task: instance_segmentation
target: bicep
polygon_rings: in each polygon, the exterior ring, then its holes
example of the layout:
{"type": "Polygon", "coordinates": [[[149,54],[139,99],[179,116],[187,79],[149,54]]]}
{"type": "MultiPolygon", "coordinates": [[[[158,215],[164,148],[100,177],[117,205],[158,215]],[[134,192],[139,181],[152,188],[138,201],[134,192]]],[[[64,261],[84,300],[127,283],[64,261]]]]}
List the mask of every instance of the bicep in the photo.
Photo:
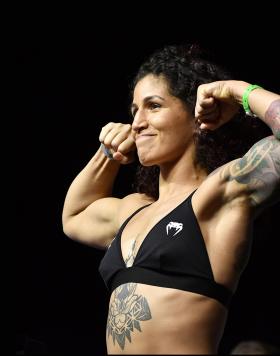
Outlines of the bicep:
{"type": "Polygon", "coordinates": [[[226,182],[227,190],[233,199],[241,197],[245,197],[255,212],[260,212],[267,206],[275,203],[280,200],[280,141],[273,136],[269,136],[261,140],[252,146],[252,148],[241,158],[227,164],[221,173],[226,182]]]}
{"type": "Polygon", "coordinates": [[[121,202],[121,199],[109,197],[97,200],[91,204],[82,212],[70,218],[64,229],[65,234],[74,240],[97,248],[105,249],[111,242],[119,227],[119,214],[121,202]]]}

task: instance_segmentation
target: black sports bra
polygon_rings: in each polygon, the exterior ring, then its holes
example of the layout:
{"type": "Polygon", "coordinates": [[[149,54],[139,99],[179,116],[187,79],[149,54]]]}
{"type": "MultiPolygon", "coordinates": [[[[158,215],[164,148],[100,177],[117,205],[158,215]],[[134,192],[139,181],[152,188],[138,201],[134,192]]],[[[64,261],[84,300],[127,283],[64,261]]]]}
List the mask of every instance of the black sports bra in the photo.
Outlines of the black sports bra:
{"type": "Polygon", "coordinates": [[[149,232],[143,241],[134,260],[133,266],[127,268],[122,256],[121,245],[121,236],[124,229],[127,224],[132,217],[148,205],[144,206],[137,210],[123,223],[104,256],[99,267],[99,271],[107,287],[111,292],[121,284],[133,282],[188,291],[206,296],[217,300],[227,307],[232,297],[232,292],[224,286],[215,282],[204,240],[191,204],[191,199],[194,191],[181,203],[169,213],[160,220],[149,232]]]}

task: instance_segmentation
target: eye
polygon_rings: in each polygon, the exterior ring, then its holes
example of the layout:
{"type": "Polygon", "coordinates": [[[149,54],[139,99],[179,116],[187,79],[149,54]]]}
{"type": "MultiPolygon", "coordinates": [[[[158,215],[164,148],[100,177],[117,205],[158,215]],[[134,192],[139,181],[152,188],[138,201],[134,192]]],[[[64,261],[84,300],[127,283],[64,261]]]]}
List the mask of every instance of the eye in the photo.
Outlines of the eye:
{"type": "Polygon", "coordinates": [[[148,105],[149,109],[153,110],[156,109],[160,108],[162,106],[160,104],[153,102],[149,102],[148,105]]]}

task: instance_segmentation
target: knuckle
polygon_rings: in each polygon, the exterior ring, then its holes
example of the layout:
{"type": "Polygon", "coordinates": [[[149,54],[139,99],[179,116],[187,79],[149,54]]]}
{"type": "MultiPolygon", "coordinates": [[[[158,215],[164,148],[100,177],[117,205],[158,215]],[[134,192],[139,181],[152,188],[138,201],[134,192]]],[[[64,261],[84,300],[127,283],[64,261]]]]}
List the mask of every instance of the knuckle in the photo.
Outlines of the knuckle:
{"type": "Polygon", "coordinates": [[[121,145],[123,144],[119,145],[118,149],[118,153],[119,152],[123,154],[127,153],[127,151],[123,145],[121,145]]]}
{"type": "Polygon", "coordinates": [[[108,122],[107,124],[102,127],[102,130],[106,129],[107,127],[107,129],[111,127],[113,123],[112,122],[108,122]]]}
{"type": "Polygon", "coordinates": [[[116,138],[114,138],[111,142],[111,146],[116,150],[118,148],[119,144],[119,140],[116,138]]]}
{"type": "Polygon", "coordinates": [[[109,136],[106,136],[103,141],[104,144],[106,145],[110,145],[111,144],[111,140],[109,136]]]}

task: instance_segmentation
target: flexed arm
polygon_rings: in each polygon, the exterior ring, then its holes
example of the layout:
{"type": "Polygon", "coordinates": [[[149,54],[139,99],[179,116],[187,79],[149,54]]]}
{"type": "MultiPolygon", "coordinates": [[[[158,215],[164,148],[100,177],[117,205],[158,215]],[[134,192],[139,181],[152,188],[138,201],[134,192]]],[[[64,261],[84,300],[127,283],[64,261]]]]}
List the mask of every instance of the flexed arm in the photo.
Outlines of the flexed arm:
{"type": "MultiPolygon", "coordinates": [[[[229,80],[227,81],[219,81],[207,84],[200,85],[197,94],[197,101],[195,111],[196,118],[201,124],[201,129],[207,129],[214,130],[229,121],[238,110],[243,103],[244,95],[250,84],[242,81],[229,80]]],[[[262,88],[257,88],[248,93],[248,101],[251,111],[261,120],[268,125],[277,139],[280,140],[280,95],[264,89],[262,88]]]]}
{"type": "MultiPolygon", "coordinates": [[[[221,181],[226,182],[226,195],[229,200],[233,200],[241,197],[247,199],[247,203],[252,207],[254,211],[258,212],[268,205],[280,200],[280,95],[261,88],[257,88],[249,93],[248,100],[250,109],[258,118],[264,122],[271,128],[273,135],[265,138],[254,144],[250,150],[241,158],[235,160],[225,165],[218,171],[221,181]]],[[[198,88],[197,103],[195,111],[196,118],[200,124],[201,129],[207,129],[214,130],[230,120],[236,114],[243,102],[245,92],[250,83],[239,81],[228,80],[230,81],[220,81],[202,85],[198,88]]]]}
{"type": "Polygon", "coordinates": [[[113,198],[112,193],[114,183],[119,170],[120,164],[126,164],[132,161],[133,152],[135,149],[135,143],[131,136],[131,125],[127,125],[119,123],[109,123],[103,127],[99,137],[100,142],[113,152],[113,160],[107,157],[104,153],[101,146],[89,162],[75,178],[69,188],[66,196],[62,215],[63,229],[66,235],[73,239],[83,243],[102,248],[109,244],[119,226],[118,219],[121,199],[113,198]]]}

